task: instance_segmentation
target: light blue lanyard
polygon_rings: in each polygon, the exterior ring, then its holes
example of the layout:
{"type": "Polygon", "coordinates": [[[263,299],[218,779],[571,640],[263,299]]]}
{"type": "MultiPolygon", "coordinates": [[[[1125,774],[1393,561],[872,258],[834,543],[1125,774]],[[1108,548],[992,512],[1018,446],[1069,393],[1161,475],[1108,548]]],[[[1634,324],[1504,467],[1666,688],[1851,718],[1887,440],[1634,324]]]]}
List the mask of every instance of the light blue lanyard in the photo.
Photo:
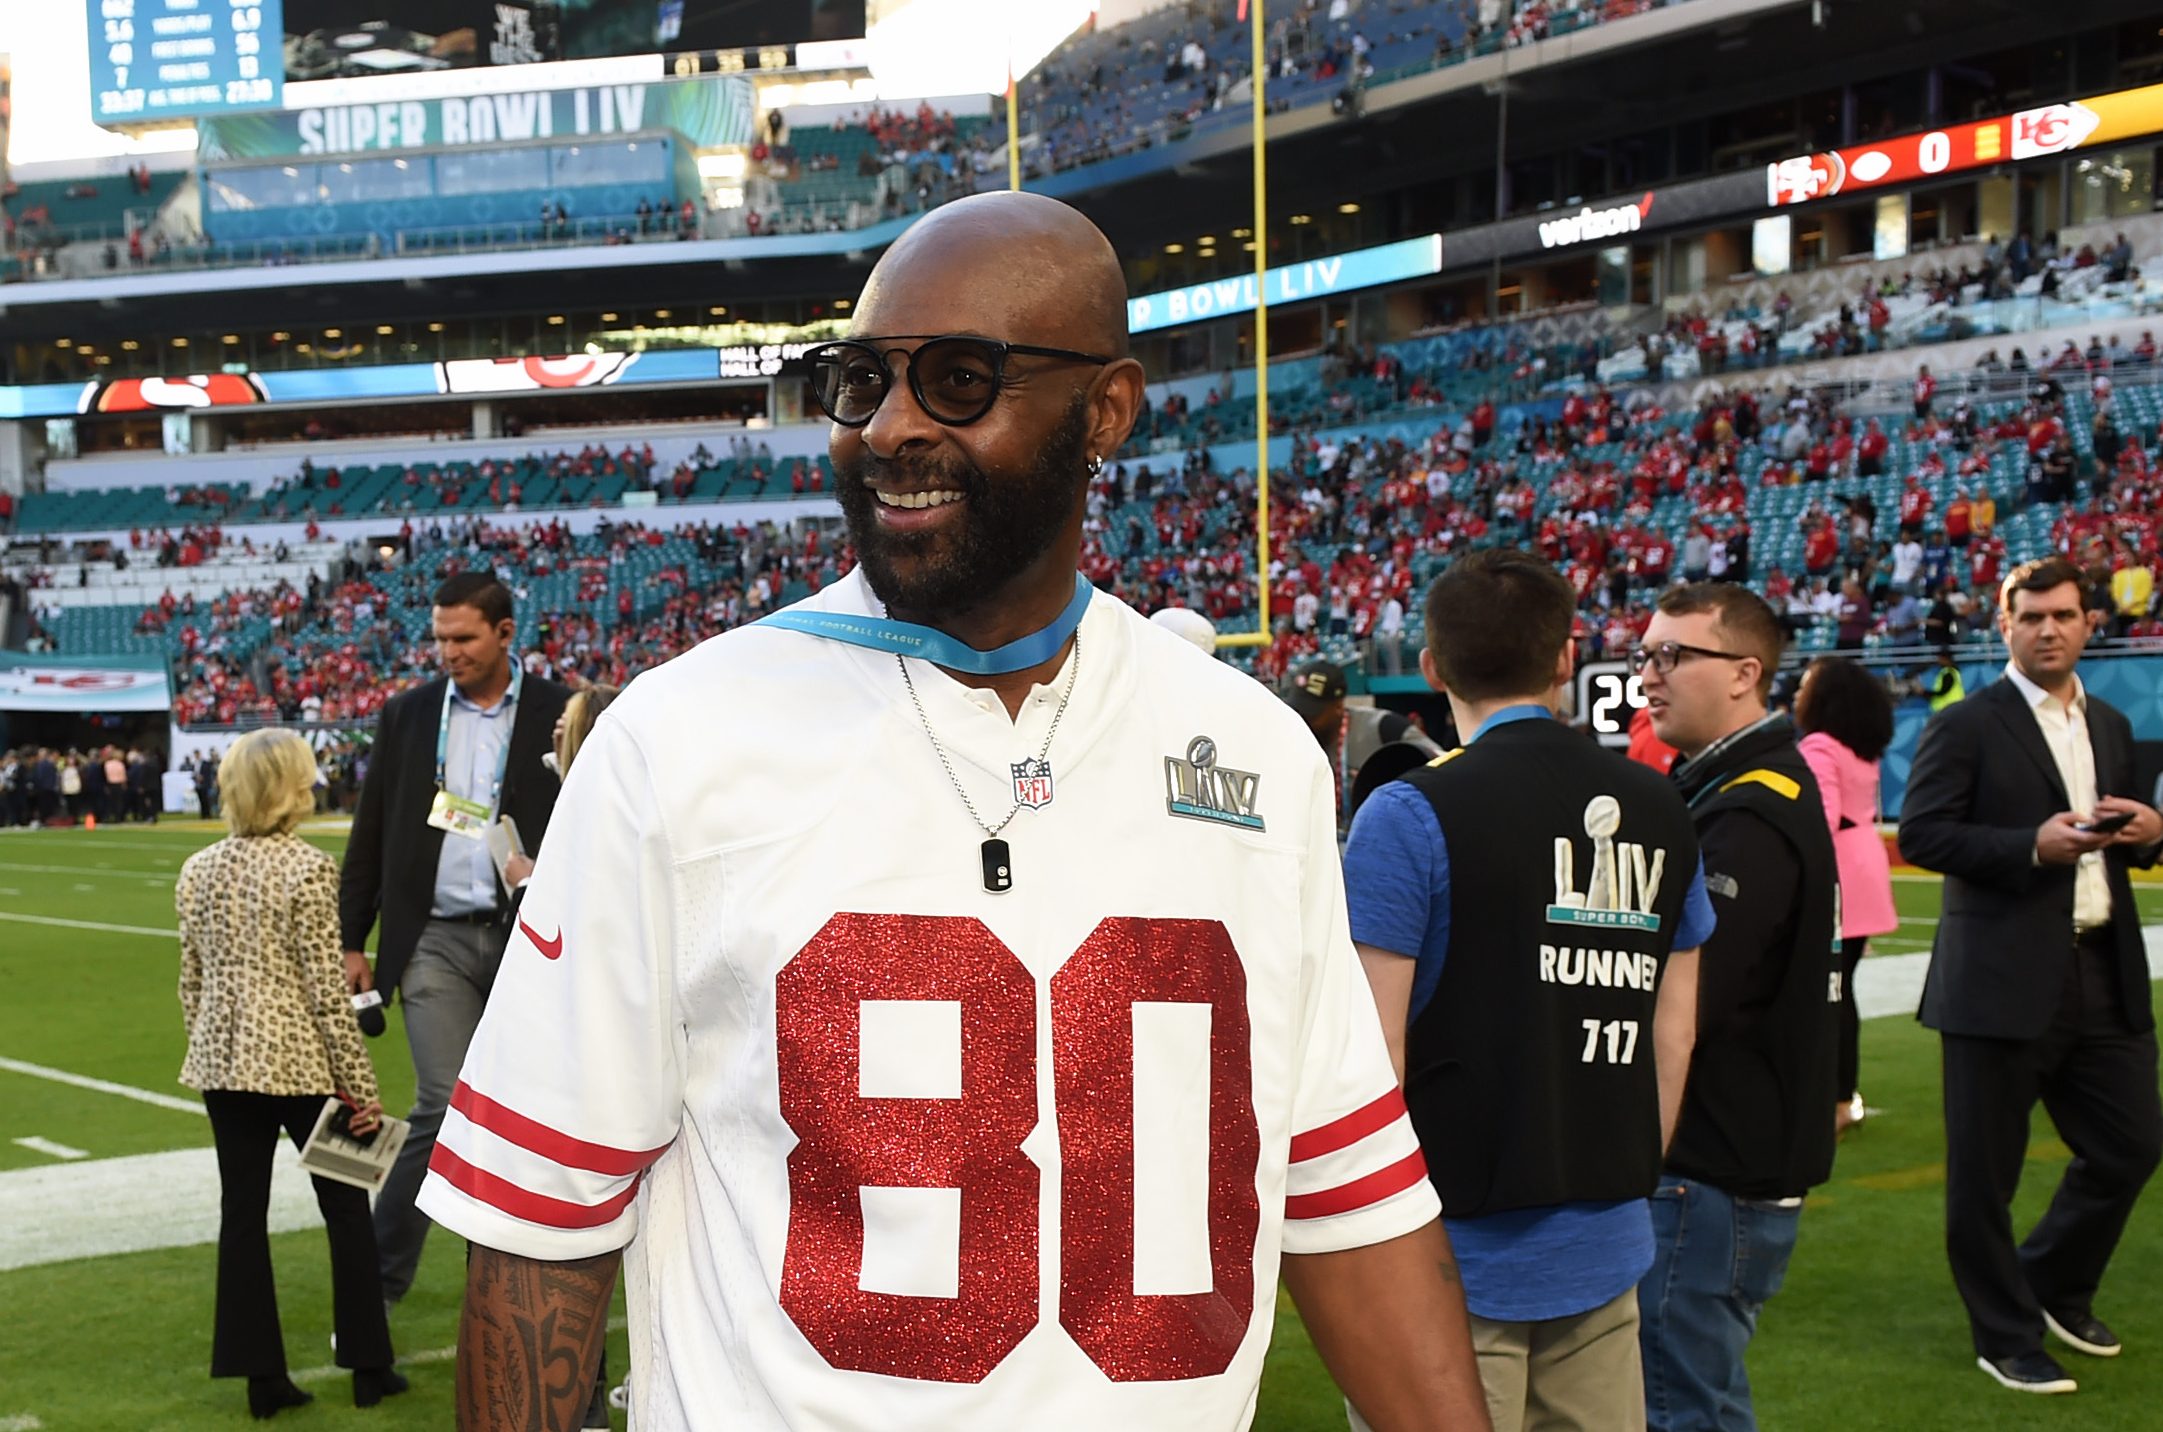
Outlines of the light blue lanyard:
{"type": "MultiPolygon", "coordinates": [[[[446,690],[439,726],[435,756],[435,783],[438,791],[446,791],[448,732],[456,688],[455,683],[446,678],[446,690]]],[[[493,811],[496,807],[507,766],[510,740],[507,734],[499,750],[487,805],[493,811]]],[[[515,721],[515,707],[522,681],[522,667],[515,659],[512,663],[512,677],[504,702],[514,709],[506,714],[515,721]]]]}
{"type": "Polygon", "coordinates": [[[1052,625],[991,651],[979,651],[932,627],[885,618],[788,609],[762,619],[761,624],[804,633],[867,649],[921,658],[946,669],[978,675],[1005,674],[1037,667],[1059,655],[1082,621],[1095,591],[1087,579],[1077,572],[1073,598],[1052,625]]]}

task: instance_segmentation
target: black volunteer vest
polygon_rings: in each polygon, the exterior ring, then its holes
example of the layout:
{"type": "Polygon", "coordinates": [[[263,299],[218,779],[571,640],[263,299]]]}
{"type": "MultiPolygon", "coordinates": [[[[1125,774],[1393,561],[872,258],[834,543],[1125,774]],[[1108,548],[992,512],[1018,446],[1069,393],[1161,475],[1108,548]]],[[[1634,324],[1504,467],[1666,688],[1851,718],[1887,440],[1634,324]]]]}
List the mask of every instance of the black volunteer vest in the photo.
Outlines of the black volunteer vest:
{"type": "MultiPolygon", "coordinates": [[[[1845,1092],[1837,1089],[1838,1001],[1853,996],[1838,986],[1837,866],[1816,782],[1794,742],[1793,728],[1782,718],[1744,737],[1702,770],[1678,769],[1677,780],[1700,830],[1725,814],[1748,811],[1777,829],[1800,871],[1799,892],[1778,949],[1761,953],[1768,965],[1737,1019],[1723,1032],[1699,1035],[1667,1168],[1745,1198],[1796,1197],[1830,1177],[1836,1132],[1827,1112],[1845,1092]]],[[[1751,871],[1718,872],[1738,880],[1742,899],[1749,899],[1751,871]]],[[[1716,951],[1705,957],[1745,957],[1758,952],[1716,951]]]]}
{"type": "Polygon", "coordinates": [[[1446,960],[1434,994],[1407,1032],[1406,1098],[1447,1215],[1470,1218],[1517,1208],[1647,1197],[1660,1173],[1659,1115],[1653,1022],[1657,986],[1697,864],[1694,834],[1683,802],[1668,782],[1554,720],[1534,719],[1494,727],[1465,750],[1404,777],[1431,803],[1446,841],[1450,886],[1450,931],[1446,960]]]}

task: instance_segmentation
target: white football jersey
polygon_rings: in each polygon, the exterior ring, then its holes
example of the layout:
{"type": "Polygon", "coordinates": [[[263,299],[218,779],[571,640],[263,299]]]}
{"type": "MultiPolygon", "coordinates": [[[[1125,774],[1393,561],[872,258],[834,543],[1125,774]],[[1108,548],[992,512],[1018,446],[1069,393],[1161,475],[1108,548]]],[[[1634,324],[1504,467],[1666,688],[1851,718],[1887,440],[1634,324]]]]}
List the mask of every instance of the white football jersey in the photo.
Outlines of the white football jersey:
{"type": "MultiPolygon", "coordinates": [[[[1275,1302],[1279,1255],[1365,1246],[1414,1231],[1439,1213],[1347,931],[1327,762],[1307,728],[1265,688],[1098,593],[1066,667],[1011,719],[999,700],[912,659],[914,686],[955,774],[988,821],[1028,798],[1006,829],[1013,888],[990,894],[973,825],[910,702],[896,657],[772,627],[740,628],[640,677],[604,716],[569,777],[435,1153],[421,1208],[478,1244],[546,1260],[582,1259],[627,1245],[633,1423],[642,1429],[1244,1428],[1251,1419],[1275,1302]],[[1076,679],[1042,771],[1035,764],[1070,674],[1076,679]]],[[[840,614],[880,611],[859,575],[805,604],[840,614]]]]}

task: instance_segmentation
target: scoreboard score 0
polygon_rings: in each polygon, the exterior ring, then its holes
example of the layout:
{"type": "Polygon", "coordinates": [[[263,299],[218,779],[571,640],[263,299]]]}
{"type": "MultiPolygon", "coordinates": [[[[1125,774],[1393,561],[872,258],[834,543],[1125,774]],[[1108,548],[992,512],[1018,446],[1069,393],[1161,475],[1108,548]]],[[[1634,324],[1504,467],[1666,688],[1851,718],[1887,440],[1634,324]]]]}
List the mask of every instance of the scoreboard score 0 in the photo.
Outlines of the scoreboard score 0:
{"type": "Polygon", "coordinates": [[[87,5],[92,117],[99,124],[123,124],[279,107],[283,104],[284,42],[282,0],[90,0],[87,5]]]}

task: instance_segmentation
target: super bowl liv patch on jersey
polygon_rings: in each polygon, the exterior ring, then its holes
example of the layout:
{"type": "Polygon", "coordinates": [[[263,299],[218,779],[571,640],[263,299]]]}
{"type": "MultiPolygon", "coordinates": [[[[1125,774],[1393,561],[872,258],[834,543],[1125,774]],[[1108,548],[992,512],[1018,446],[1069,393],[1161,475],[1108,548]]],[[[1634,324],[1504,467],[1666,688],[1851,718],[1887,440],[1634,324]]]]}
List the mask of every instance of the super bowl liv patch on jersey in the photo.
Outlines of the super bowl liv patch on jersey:
{"type": "Polygon", "coordinates": [[[1191,740],[1184,757],[1168,755],[1164,758],[1168,813],[1262,832],[1267,827],[1256,811],[1260,775],[1218,765],[1216,745],[1204,734],[1191,740]]]}

